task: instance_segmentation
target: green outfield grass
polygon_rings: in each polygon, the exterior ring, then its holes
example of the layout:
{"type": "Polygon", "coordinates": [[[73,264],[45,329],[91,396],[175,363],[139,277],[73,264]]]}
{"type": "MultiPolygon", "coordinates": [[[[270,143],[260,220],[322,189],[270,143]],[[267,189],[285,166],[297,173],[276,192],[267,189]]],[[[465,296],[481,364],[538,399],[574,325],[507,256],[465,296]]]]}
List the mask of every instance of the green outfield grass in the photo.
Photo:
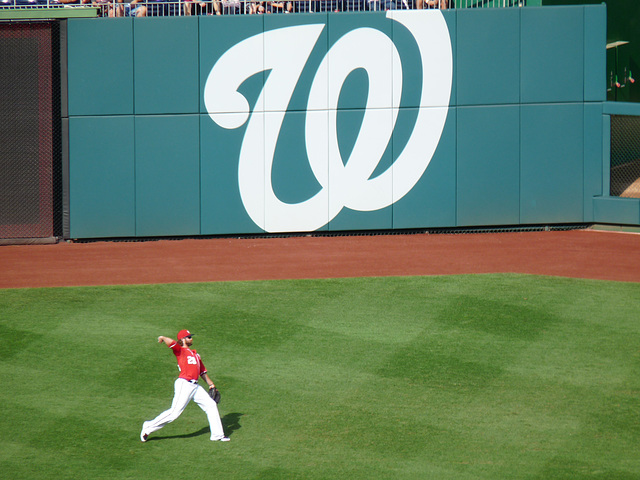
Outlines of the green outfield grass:
{"type": "Polygon", "coordinates": [[[74,288],[0,290],[0,403],[0,477],[8,479],[447,479],[640,479],[640,284],[515,275],[343,279],[74,288]],[[181,327],[195,332],[194,343],[223,395],[220,410],[231,443],[211,443],[205,415],[192,403],[178,420],[152,435],[146,444],[139,442],[141,424],[170,406],[177,369],[171,351],[155,342],[158,335],[174,336],[181,327]]]}

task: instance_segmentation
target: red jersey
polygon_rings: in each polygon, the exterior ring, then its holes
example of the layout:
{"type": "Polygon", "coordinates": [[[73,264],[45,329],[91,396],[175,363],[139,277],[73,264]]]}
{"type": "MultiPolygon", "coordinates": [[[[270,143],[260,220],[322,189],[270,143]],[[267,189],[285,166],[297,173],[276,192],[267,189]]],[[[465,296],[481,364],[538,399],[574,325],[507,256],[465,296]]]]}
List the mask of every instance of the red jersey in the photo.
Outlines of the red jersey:
{"type": "Polygon", "coordinates": [[[207,372],[207,371],[201,359],[199,354],[197,354],[196,350],[192,350],[186,347],[182,347],[179,343],[175,342],[170,347],[177,358],[178,366],[180,373],[179,377],[188,380],[198,380],[199,376],[207,372]]]}

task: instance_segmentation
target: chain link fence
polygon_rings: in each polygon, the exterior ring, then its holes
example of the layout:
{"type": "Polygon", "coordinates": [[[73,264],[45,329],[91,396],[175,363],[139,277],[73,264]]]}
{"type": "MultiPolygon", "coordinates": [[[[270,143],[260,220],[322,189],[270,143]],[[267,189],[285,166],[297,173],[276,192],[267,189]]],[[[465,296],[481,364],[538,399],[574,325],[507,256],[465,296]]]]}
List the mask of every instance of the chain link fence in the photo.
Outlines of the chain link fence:
{"type": "Polygon", "coordinates": [[[611,115],[611,156],[610,189],[611,196],[635,198],[640,198],[640,116],[611,115]]]}
{"type": "Polygon", "coordinates": [[[53,237],[55,227],[59,220],[54,217],[54,196],[60,192],[61,170],[53,165],[56,154],[60,149],[60,140],[56,130],[59,124],[59,111],[60,98],[58,66],[54,66],[56,52],[59,56],[58,42],[55,36],[58,27],[52,22],[0,22],[0,239],[53,237]]]}

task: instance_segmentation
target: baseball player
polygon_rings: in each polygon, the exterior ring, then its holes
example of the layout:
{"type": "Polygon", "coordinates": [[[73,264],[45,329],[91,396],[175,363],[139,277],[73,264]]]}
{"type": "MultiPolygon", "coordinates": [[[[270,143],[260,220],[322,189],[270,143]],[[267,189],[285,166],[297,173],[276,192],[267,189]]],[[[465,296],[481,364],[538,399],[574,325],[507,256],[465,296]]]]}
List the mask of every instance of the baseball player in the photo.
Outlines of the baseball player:
{"type": "Polygon", "coordinates": [[[176,356],[180,373],[179,377],[175,382],[175,392],[171,407],[152,420],[144,422],[140,436],[141,442],[146,442],[149,435],[178,418],[192,399],[206,414],[210,425],[211,441],[221,441],[225,442],[230,440],[224,433],[217,406],[213,393],[216,392],[215,385],[209,377],[199,354],[190,348],[193,342],[191,333],[187,330],[180,330],[177,341],[165,336],[158,336],[158,342],[166,344],[176,356]],[[202,377],[209,386],[209,394],[198,384],[198,377],[202,377]]]}

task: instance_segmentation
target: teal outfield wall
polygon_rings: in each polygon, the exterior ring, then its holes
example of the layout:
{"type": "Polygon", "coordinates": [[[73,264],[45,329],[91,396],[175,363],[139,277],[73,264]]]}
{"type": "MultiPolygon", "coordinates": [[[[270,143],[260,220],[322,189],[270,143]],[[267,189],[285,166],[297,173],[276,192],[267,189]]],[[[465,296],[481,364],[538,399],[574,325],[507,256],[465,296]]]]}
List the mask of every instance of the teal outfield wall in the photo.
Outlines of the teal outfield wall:
{"type": "Polygon", "coordinates": [[[200,235],[326,230],[411,229],[460,226],[583,223],[594,222],[593,198],[604,195],[604,130],[606,15],[604,6],[398,12],[171,18],[70,19],[68,25],[69,234],[70,238],[200,235]]]}

